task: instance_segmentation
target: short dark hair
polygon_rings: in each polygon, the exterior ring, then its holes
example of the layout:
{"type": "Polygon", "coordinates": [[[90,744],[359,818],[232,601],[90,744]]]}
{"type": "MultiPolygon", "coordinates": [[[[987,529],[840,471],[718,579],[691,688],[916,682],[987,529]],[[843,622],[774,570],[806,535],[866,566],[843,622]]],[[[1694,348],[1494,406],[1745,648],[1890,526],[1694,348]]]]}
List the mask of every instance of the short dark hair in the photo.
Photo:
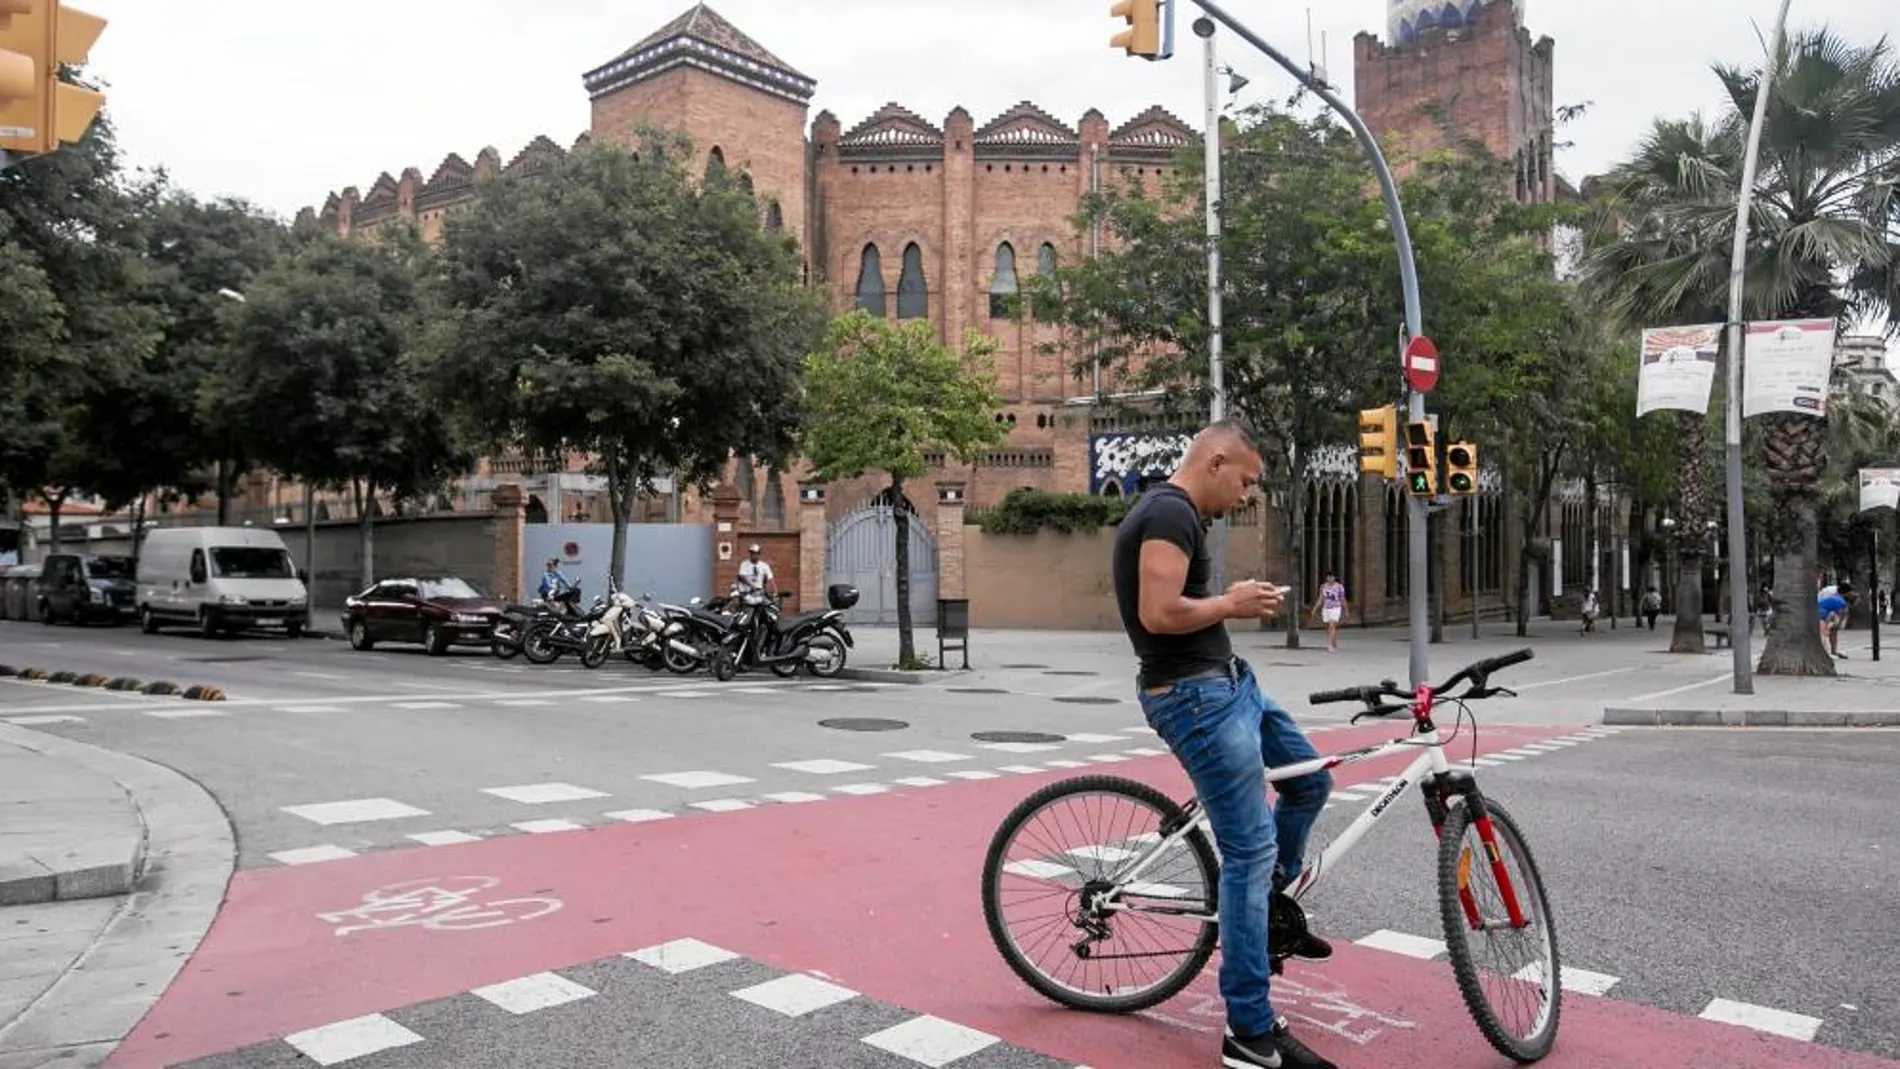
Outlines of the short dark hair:
{"type": "Polygon", "coordinates": [[[1205,430],[1235,437],[1250,450],[1254,453],[1264,455],[1264,451],[1256,435],[1244,422],[1233,418],[1224,418],[1208,424],[1205,430]]]}

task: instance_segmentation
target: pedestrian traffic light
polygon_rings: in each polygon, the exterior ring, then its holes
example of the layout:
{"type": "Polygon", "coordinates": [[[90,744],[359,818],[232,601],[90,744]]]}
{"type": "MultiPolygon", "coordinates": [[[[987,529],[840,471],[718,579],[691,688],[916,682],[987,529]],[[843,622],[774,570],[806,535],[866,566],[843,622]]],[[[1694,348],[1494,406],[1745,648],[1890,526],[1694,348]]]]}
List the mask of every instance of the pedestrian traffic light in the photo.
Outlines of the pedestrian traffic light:
{"type": "Polygon", "coordinates": [[[1407,491],[1414,496],[1435,496],[1437,487],[1434,433],[1432,424],[1426,420],[1415,420],[1407,423],[1407,491]]]}
{"type": "Polygon", "coordinates": [[[1361,460],[1360,469],[1362,473],[1379,475],[1386,479],[1396,478],[1398,467],[1398,443],[1396,409],[1393,404],[1381,408],[1360,411],[1358,415],[1361,460]]]}
{"type": "Polygon", "coordinates": [[[82,139],[105,101],[102,93],[60,80],[61,66],[83,64],[107,23],[103,18],[63,5],[61,0],[0,0],[0,150],[25,155],[38,155],[82,139]]]}
{"type": "Polygon", "coordinates": [[[1446,484],[1448,492],[1453,495],[1471,495],[1477,493],[1479,476],[1477,446],[1473,442],[1461,441],[1448,444],[1446,451],[1446,484]]]}
{"type": "Polygon", "coordinates": [[[1173,17],[1175,0],[1118,0],[1110,8],[1111,17],[1122,19],[1128,28],[1110,38],[1110,47],[1122,49],[1129,56],[1141,56],[1150,60],[1163,60],[1171,57],[1173,50],[1173,17]]]}

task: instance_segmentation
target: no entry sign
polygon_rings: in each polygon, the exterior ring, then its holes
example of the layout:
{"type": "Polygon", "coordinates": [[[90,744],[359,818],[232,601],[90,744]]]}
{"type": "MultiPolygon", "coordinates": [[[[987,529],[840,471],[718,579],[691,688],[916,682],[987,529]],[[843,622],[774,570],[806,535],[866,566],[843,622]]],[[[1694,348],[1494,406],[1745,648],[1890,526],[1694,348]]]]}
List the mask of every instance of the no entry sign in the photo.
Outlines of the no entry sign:
{"type": "Polygon", "coordinates": [[[1405,378],[1410,387],[1420,393],[1428,393],[1435,387],[1439,374],[1439,354],[1434,343],[1427,336],[1417,336],[1408,341],[1403,360],[1405,378]]]}

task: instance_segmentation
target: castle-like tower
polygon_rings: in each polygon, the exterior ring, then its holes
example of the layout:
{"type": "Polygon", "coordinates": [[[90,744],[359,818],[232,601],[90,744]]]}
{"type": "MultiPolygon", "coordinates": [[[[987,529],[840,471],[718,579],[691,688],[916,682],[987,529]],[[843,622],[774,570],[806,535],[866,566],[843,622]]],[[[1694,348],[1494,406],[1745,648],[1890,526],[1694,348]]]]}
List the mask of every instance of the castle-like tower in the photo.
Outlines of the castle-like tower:
{"type": "Polygon", "coordinates": [[[1554,40],[1547,36],[1534,40],[1522,20],[1521,0],[1388,0],[1387,41],[1362,31],[1354,40],[1355,107],[1370,128],[1379,136],[1396,135],[1413,151],[1428,151],[1443,144],[1437,112],[1461,135],[1478,137],[1493,154],[1516,163],[1518,199],[1537,204],[1575,195],[1552,167],[1554,126],[1553,83],[1554,40]]]}

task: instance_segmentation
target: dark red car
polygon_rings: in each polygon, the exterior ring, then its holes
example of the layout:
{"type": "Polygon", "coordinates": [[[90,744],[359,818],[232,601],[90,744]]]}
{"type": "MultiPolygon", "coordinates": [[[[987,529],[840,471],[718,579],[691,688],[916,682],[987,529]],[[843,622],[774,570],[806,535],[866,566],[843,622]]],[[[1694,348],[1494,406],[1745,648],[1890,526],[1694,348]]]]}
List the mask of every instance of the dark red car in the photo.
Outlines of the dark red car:
{"type": "Polygon", "coordinates": [[[431,655],[440,655],[455,645],[487,645],[491,631],[505,606],[501,599],[485,596],[461,579],[451,576],[386,579],[345,600],[341,620],[353,649],[369,650],[379,641],[421,643],[431,655]]]}

